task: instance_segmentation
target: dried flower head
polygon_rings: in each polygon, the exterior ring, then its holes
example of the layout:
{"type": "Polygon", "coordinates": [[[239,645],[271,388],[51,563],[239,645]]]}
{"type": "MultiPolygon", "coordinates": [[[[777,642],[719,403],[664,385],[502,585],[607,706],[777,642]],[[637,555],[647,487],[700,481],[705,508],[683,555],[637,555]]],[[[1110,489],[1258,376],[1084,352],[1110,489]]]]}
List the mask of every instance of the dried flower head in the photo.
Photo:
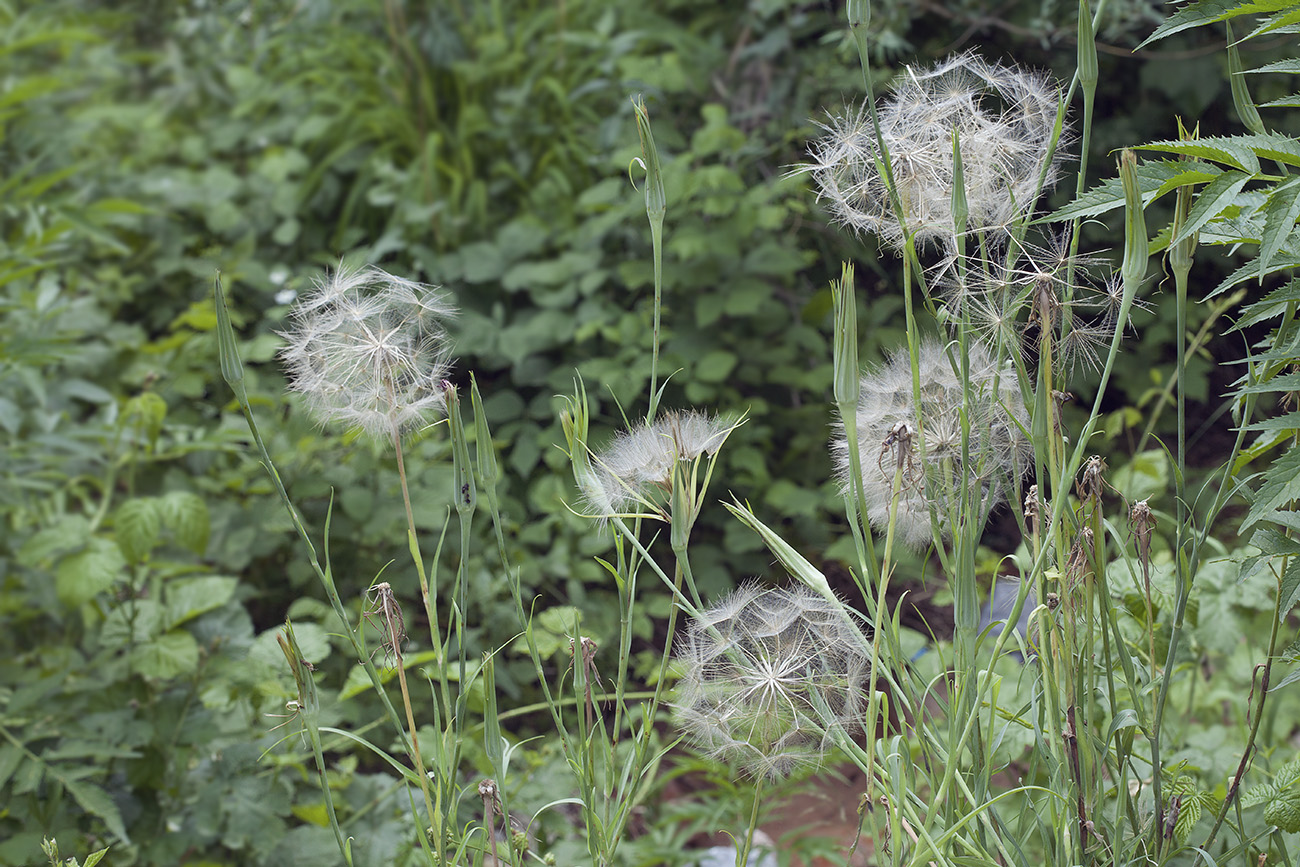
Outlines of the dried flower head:
{"type": "MultiPolygon", "coordinates": [[[[977,514],[983,514],[1005,500],[1029,466],[1033,450],[1026,433],[1029,418],[1012,374],[997,364],[979,343],[970,344],[968,356],[971,402],[964,406],[964,388],[944,344],[928,338],[919,345],[917,355],[921,402],[919,408],[914,400],[911,362],[906,350],[895,354],[884,366],[864,371],[856,421],[863,484],[864,506],[870,522],[882,532],[888,527],[896,477],[900,480],[895,531],[897,540],[916,548],[924,548],[932,542],[930,511],[933,505],[943,534],[949,535],[948,517],[966,488],[977,514]],[[963,457],[963,414],[970,427],[963,457]]],[[[841,425],[832,447],[841,483],[847,489],[851,472],[847,438],[841,425]]]]}
{"type": "Polygon", "coordinates": [[[592,456],[591,463],[593,472],[583,479],[583,493],[589,510],[596,516],[605,517],[650,509],[660,513],[671,490],[673,467],[680,462],[692,462],[705,455],[714,457],[736,425],[726,419],[692,412],[666,412],[651,424],[642,424],[618,435],[605,450],[592,456]]]}
{"type": "Polygon", "coordinates": [[[420,424],[445,407],[442,384],[449,370],[444,322],[455,313],[442,290],[399,278],[373,267],[357,270],[341,268],[327,280],[318,281],[312,291],[298,300],[291,313],[291,328],[280,334],[287,342],[280,354],[294,390],[304,394],[309,410],[323,423],[340,422],[376,437],[389,438],[420,424]]]}
{"type": "Polygon", "coordinates": [[[930,69],[905,69],[891,96],[878,107],[880,137],[889,153],[890,166],[905,225],[901,226],[892,206],[877,139],[866,107],[823,124],[826,134],[811,146],[811,163],[804,170],[811,172],[836,221],[859,232],[871,232],[895,248],[903,248],[907,234],[914,234],[918,245],[937,244],[948,250],[954,249],[953,184],[953,132],[960,143],[968,213],[966,231],[980,232],[1006,227],[1032,209],[1039,191],[1055,183],[1062,151],[1053,134],[1061,95],[1058,86],[1042,73],[994,64],[967,52],[950,58],[930,69]]]}
{"type": "Polygon", "coordinates": [[[674,654],[683,671],[674,706],[676,723],[699,749],[715,758],[732,762],[756,777],[782,778],[800,766],[816,765],[835,742],[837,733],[857,731],[861,726],[865,683],[870,671],[870,645],[842,606],[803,587],[763,589],[753,584],[744,586],[696,618],[681,638],[674,654]]]}

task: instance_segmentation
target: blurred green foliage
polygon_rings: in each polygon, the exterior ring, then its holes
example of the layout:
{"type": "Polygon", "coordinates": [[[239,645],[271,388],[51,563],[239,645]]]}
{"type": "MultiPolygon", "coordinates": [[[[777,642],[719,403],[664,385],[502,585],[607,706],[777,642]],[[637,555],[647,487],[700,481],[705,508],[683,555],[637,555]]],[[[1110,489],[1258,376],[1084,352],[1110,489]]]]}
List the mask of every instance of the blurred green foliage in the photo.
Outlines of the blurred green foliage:
{"type": "MultiPolygon", "coordinates": [[[[662,374],[672,374],[664,405],[749,413],[721,461],[718,489],[752,500],[806,552],[825,551],[841,513],[828,472],[830,280],[846,257],[860,262],[864,360],[898,343],[902,318],[895,263],[826,226],[802,177],[790,174],[823,111],[860,98],[860,76],[837,3],[770,0],[725,4],[521,0],[417,2],[143,2],[120,6],[54,0],[40,5],[0,2],[0,637],[0,863],[30,863],[44,833],[77,852],[112,843],[112,863],[322,864],[336,857],[299,743],[263,755],[290,690],[272,633],[287,612],[326,683],[343,684],[350,666],[262,469],[253,462],[217,365],[211,283],[219,271],[230,288],[253,397],[288,490],[319,534],[333,493],[333,564],[345,596],[356,600],[377,571],[409,597],[416,578],[400,556],[403,519],[389,452],[318,429],[283,394],[275,333],[293,296],[343,257],[449,287],[463,311],[455,329],[460,369],[477,373],[506,474],[504,509],[520,543],[523,584],[546,607],[574,605],[598,643],[618,628],[599,556],[610,541],[564,507],[574,500],[553,399],[582,378],[609,433],[640,408],[649,379],[651,274],[644,210],[630,170],[639,153],[630,96],[646,95],[665,165],[668,200],[662,374]]],[[[1069,70],[1074,7],[1050,2],[992,6],[984,0],[934,4],[877,2],[874,37],[886,58],[923,61],[978,40],[983,53],[1069,70]]],[[[1213,67],[1194,78],[1159,56],[1120,57],[1152,27],[1151,3],[1111,3],[1102,111],[1093,164],[1105,176],[1107,148],[1168,134],[1144,125],[1183,110],[1227,126],[1210,108],[1226,98],[1226,79],[1213,67]]],[[[402,790],[338,745],[334,784],[349,809],[361,863],[398,863],[412,844],[400,820],[402,790]]],[[[758,540],[715,510],[696,529],[695,570],[706,593],[769,569],[758,540]]],[[[515,634],[505,586],[484,544],[470,552],[472,651],[508,646],[515,634]]],[[[407,452],[418,524],[440,533],[453,496],[445,436],[433,430],[407,452]]],[[[496,670],[503,700],[520,707],[536,699],[531,666],[505,657],[496,670]]],[[[364,689],[326,700],[330,718],[362,731],[377,714],[364,689]]],[[[563,761],[545,744],[529,752],[527,773],[543,791],[563,761]]],[[[1152,324],[1137,351],[1167,363],[1173,335],[1152,324]]],[[[1119,372],[1129,403],[1140,406],[1154,368],[1119,372]]],[[[649,602],[637,634],[648,639],[666,608],[649,602]]],[[[682,848],[649,835],[645,847],[666,857],[682,848]]]]}

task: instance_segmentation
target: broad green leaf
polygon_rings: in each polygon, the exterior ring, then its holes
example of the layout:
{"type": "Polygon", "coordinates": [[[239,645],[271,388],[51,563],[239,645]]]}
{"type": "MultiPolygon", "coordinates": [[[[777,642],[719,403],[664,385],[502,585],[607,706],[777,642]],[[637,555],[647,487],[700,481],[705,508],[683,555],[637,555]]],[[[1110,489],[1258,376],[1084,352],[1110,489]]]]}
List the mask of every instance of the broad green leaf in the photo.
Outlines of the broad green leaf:
{"type": "Polygon", "coordinates": [[[91,537],[90,521],[82,515],[62,515],[54,525],[41,529],[27,538],[19,549],[17,558],[19,563],[25,566],[34,567],[41,565],[47,558],[82,547],[91,537]]]}
{"type": "Polygon", "coordinates": [[[109,847],[96,851],[87,855],[81,867],[95,867],[105,856],[109,852],[109,847]]]}
{"type": "Polygon", "coordinates": [[[167,405],[163,398],[151,391],[147,391],[127,401],[124,411],[124,416],[142,427],[151,446],[155,445],[160,434],[167,410],[167,405]]]}
{"type": "Polygon", "coordinates": [[[719,349],[708,352],[695,364],[694,373],[696,378],[702,381],[710,383],[720,383],[727,379],[736,367],[738,360],[734,354],[728,351],[719,349]]]}
{"type": "Polygon", "coordinates": [[[158,600],[147,598],[129,599],[113,608],[105,619],[103,627],[100,632],[99,641],[104,648],[114,648],[146,643],[152,640],[165,631],[163,607],[158,600]]]}
{"type": "Polygon", "coordinates": [[[136,647],[129,657],[133,669],[145,677],[165,680],[191,673],[197,669],[199,658],[199,649],[194,637],[184,630],[174,630],[136,647]]]}
{"type": "Polygon", "coordinates": [[[90,539],[85,549],[61,559],[56,568],[56,593],[62,602],[71,607],[76,607],[90,600],[97,594],[110,588],[117,581],[122,579],[127,563],[118,546],[112,541],[101,538],[90,539]]]}
{"type": "Polygon", "coordinates": [[[24,757],[23,752],[18,745],[11,743],[0,744],[0,789],[3,789],[18,767],[24,757]]]}
{"type": "Polygon", "coordinates": [[[64,783],[67,790],[82,809],[104,821],[109,831],[126,843],[130,842],[119,809],[106,791],[94,784],[83,780],[74,780],[65,778],[64,783]]]}
{"type": "Polygon", "coordinates": [[[179,544],[198,555],[203,555],[206,551],[211,529],[211,522],[208,508],[204,500],[194,493],[186,491],[173,491],[159,498],[161,516],[164,524],[174,535],[179,544]]]}
{"type": "Polygon", "coordinates": [[[1135,455],[1128,464],[1116,471],[1113,476],[1113,483],[1118,491],[1129,501],[1143,500],[1167,490],[1170,477],[1170,469],[1168,457],[1162,450],[1150,450],[1135,455]]]}
{"type": "Polygon", "coordinates": [[[156,499],[151,497],[140,497],[124,501],[114,512],[114,533],[118,546],[128,563],[137,564],[146,560],[158,541],[161,528],[161,510],[156,499]]]}
{"type": "Polygon", "coordinates": [[[179,579],[168,582],[165,587],[166,611],[165,628],[171,629],[206,612],[223,606],[233,595],[238,583],[237,579],[230,577],[209,576],[195,579],[179,579]]]}

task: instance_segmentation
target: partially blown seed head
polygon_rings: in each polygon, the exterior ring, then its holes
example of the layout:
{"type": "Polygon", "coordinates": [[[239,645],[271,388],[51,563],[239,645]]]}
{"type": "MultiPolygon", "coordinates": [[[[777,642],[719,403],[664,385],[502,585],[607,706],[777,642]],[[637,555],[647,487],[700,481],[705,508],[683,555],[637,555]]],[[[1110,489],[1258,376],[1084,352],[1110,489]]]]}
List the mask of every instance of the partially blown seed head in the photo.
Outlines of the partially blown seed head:
{"type": "Polygon", "coordinates": [[[294,390],[304,394],[309,410],[322,423],[338,422],[386,439],[425,422],[445,407],[442,384],[449,370],[447,337],[442,324],[455,313],[442,290],[399,278],[373,267],[357,270],[341,268],[298,301],[291,313],[291,327],[280,335],[287,341],[280,354],[294,390]]]}
{"type": "MultiPolygon", "coordinates": [[[[965,488],[979,515],[1004,501],[1029,466],[1033,450],[1025,432],[1029,419],[1011,372],[1000,367],[979,343],[970,344],[968,357],[971,400],[964,408],[964,390],[944,344],[929,338],[918,346],[917,361],[921,399],[919,408],[914,399],[911,362],[906,350],[893,355],[886,365],[864,371],[856,420],[865,510],[873,526],[882,533],[888,527],[897,478],[899,499],[895,527],[896,539],[921,550],[933,542],[930,508],[935,508],[943,537],[952,533],[947,521],[965,488]],[[963,457],[963,411],[969,423],[969,436],[963,457]]],[[[847,438],[842,423],[831,446],[841,482],[848,489],[851,469],[847,438]]]]}
{"type": "Polygon", "coordinates": [[[755,777],[781,778],[799,767],[818,764],[840,733],[857,731],[862,725],[864,690],[870,667],[870,649],[865,637],[841,606],[803,587],[763,589],[747,584],[693,621],[680,640],[674,654],[683,671],[675,702],[675,721],[700,750],[717,759],[732,762],[755,777]]]}
{"type": "Polygon", "coordinates": [[[714,456],[736,425],[725,419],[692,412],[666,412],[651,424],[642,424],[618,435],[606,449],[592,456],[591,463],[593,472],[583,480],[583,495],[590,511],[600,518],[661,507],[670,490],[674,465],[680,462],[691,462],[704,455],[714,456]]]}

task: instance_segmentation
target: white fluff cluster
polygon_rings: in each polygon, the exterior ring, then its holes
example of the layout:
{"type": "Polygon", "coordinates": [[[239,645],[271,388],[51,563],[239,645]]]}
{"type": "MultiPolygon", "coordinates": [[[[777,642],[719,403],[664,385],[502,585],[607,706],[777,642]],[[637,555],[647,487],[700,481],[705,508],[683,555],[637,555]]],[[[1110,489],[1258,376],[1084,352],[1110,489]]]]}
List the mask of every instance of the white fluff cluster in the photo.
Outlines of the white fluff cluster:
{"type": "Polygon", "coordinates": [[[895,248],[902,249],[907,233],[914,233],[918,245],[936,244],[950,252],[954,247],[955,230],[952,209],[954,131],[960,144],[968,210],[967,231],[986,231],[1007,226],[1032,209],[1045,171],[1044,189],[1056,181],[1060,149],[1053,150],[1053,133],[1061,94],[1055,83],[1041,73],[993,64],[969,53],[955,56],[930,69],[905,69],[891,96],[877,108],[881,137],[887,150],[906,228],[900,225],[890,201],[887,181],[880,168],[881,155],[866,107],[823,124],[826,134],[811,146],[812,163],[808,166],[835,220],[859,232],[873,233],[895,248]]]}
{"type": "MultiPolygon", "coordinates": [[[[972,502],[981,515],[1001,503],[1031,465],[1032,446],[1027,435],[1028,416],[1012,373],[1000,367],[979,343],[970,344],[968,356],[971,403],[964,407],[964,390],[944,344],[929,338],[919,345],[917,355],[921,402],[918,408],[914,399],[911,361],[906,350],[895,353],[883,367],[867,369],[863,374],[856,421],[863,484],[864,508],[872,525],[882,533],[888,526],[898,460],[904,461],[895,528],[897,540],[920,550],[934,542],[929,511],[933,504],[945,538],[951,531],[946,521],[963,489],[970,490],[972,502]],[[924,440],[924,463],[916,440],[898,436],[902,424],[924,440]],[[963,411],[969,421],[969,438],[964,459],[962,442],[963,411]]],[[[841,483],[847,489],[851,475],[847,440],[841,424],[832,449],[841,483]]]]}
{"type": "Polygon", "coordinates": [[[747,584],[698,617],[680,639],[674,655],[682,670],[674,708],[676,723],[700,750],[717,759],[733,763],[755,777],[782,778],[801,766],[816,765],[832,746],[838,733],[853,733],[861,729],[866,684],[870,671],[870,649],[867,640],[842,606],[803,587],[765,589],[747,584]]]}
{"type": "Polygon", "coordinates": [[[294,390],[304,395],[310,412],[322,423],[339,422],[377,437],[389,438],[422,423],[444,409],[443,382],[449,370],[444,323],[455,311],[440,289],[399,278],[373,267],[357,270],[341,269],[296,302],[291,314],[291,327],[280,335],[287,341],[280,354],[294,390]]]}
{"type": "Polygon", "coordinates": [[[661,502],[670,490],[674,465],[680,462],[691,462],[704,455],[714,456],[735,426],[724,419],[693,411],[664,413],[651,424],[644,424],[618,435],[606,449],[594,455],[591,461],[593,472],[583,483],[583,492],[588,507],[595,515],[604,517],[641,511],[641,507],[661,502]]]}

